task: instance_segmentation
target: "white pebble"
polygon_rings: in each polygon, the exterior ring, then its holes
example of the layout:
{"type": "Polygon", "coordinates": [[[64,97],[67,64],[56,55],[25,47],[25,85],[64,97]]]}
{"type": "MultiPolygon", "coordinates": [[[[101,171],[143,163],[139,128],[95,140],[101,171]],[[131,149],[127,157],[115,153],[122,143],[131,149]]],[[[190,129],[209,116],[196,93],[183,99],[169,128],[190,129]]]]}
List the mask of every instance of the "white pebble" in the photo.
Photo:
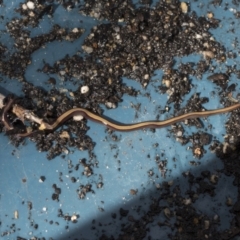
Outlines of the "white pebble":
{"type": "Polygon", "coordinates": [[[62,70],[58,73],[62,76],[64,76],[66,72],[63,70],[62,70]]]}
{"type": "Polygon", "coordinates": [[[183,136],[182,135],[182,131],[178,131],[176,135],[179,137],[183,136]]]}
{"type": "Polygon", "coordinates": [[[35,4],[31,1],[28,1],[26,4],[29,9],[34,9],[35,8],[35,4]]]}
{"type": "Polygon", "coordinates": [[[64,138],[69,139],[70,137],[69,133],[66,131],[65,131],[61,132],[62,133],[58,136],[61,138],[64,138]]]}
{"type": "Polygon", "coordinates": [[[93,52],[93,48],[85,45],[83,45],[82,48],[85,52],[90,54],[91,53],[93,52]]]}
{"type": "Polygon", "coordinates": [[[71,218],[72,223],[73,222],[77,220],[77,216],[76,215],[72,215],[71,218]]]}
{"type": "Polygon", "coordinates": [[[165,79],[167,80],[163,80],[162,83],[166,85],[167,88],[168,86],[168,89],[171,85],[171,80],[165,79]]]}
{"type": "Polygon", "coordinates": [[[69,150],[66,148],[64,149],[63,150],[63,151],[66,155],[69,154],[69,150]]]}
{"type": "Polygon", "coordinates": [[[206,58],[207,58],[211,58],[209,59],[214,58],[214,53],[211,51],[202,51],[200,52],[206,60],[206,58]]]}
{"type": "Polygon", "coordinates": [[[202,35],[198,34],[195,34],[195,38],[198,39],[202,39],[202,35]]]}
{"type": "Polygon", "coordinates": [[[30,11],[29,14],[30,17],[34,17],[35,15],[36,14],[32,11],[30,11]]]}
{"type": "Polygon", "coordinates": [[[207,17],[210,19],[214,17],[214,14],[212,12],[208,12],[210,13],[207,13],[207,17]]]}
{"type": "Polygon", "coordinates": [[[87,86],[82,86],[81,89],[81,93],[84,94],[88,92],[89,91],[89,87],[87,86]]]}
{"type": "Polygon", "coordinates": [[[148,80],[149,78],[149,74],[145,74],[144,77],[145,80],[148,80]]]}
{"type": "Polygon", "coordinates": [[[195,28],[195,24],[191,22],[190,21],[189,26],[193,28],[194,26],[195,28]]]}
{"type": "Polygon", "coordinates": [[[188,11],[188,6],[185,2],[181,2],[181,5],[180,6],[183,13],[187,13],[188,11]]]}
{"type": "Polygon", "coordinates": [[[28,8],[26,4],[22,4],[22,8],[23,10],[27,10],[27,8],[28,8]]]}
{"type": "Polygon", "coordinates": [[[42,209],[44,212],[48,210],[46,209],[48,208],[44,207],[42,209]]]}
{"type": "Polygon", "coordinates": [[[83,118],[83,116],[79,114],[74,116],[73,115],[73,120],[76,121],[81,121],[83,118]]]}
{"type": "Polygon", "coordinates": [[[114,103],[110,102],[106,102],[105,105],[109,108],[116,108],[116,105],[114,103]]]}
{"type": "Polygon", "coordinates": [[[72,31],[74,33],[78,33],[79,32],[78,28],[73,28],[72,31]]]}
{"type": "Polygon", "coordinates": [[[99,18],[101,14],[96,12],[95,11],[93,15],[94,17],[94,18],[98,19],[99,18]]]}
{"type": "Polygon", "coordinates": [[[19,214],[17,210],[15,211],[14,212],[14,218],[17,219],[19,218],[19,214]]]}

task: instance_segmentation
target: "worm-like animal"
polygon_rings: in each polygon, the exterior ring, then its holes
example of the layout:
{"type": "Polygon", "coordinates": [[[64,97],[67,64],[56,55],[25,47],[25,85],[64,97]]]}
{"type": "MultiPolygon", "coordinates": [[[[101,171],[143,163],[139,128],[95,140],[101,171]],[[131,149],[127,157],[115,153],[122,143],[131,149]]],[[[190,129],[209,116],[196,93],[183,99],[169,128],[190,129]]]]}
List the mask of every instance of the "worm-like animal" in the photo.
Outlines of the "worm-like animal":
{"type": "MultiPolygon", "coordinates": [[[[107,119],[82,108],[74,108],[67,111],[57,118],[53,124],[49,124],[44,122],[40,125],[39,130],[50,130],[52,131],[57,128],[70,118],[74,116],[80,115],[87,119],[101,124],[113,130],[120,131],[133,131],[146,128],[162,128],[182,121],[188,119],[194,119],[203,117],[207,117],[218,114],[226,113],[240,108],[240,103],[231,106],[219,109],[199,112],[194,112],[188,113],[162,121],[148,121],[131,124],[124,124],[116,123],[107,119]]],[[[35,132],[31,132],[27,133],[22,133],[16,135],[22,137],[27,137],[33,134],[35,132]]]]}

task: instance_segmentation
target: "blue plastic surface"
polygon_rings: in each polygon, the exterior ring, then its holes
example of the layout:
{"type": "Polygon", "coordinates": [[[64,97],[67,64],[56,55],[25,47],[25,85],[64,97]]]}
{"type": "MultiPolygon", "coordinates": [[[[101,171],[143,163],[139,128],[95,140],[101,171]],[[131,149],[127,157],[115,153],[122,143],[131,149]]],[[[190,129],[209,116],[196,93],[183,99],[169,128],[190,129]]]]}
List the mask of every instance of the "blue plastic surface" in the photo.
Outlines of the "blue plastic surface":
{"type": "MultiPolygon", "coordinates": [[[[100,168],[94,168],[94,175],[88,178],[81,176],[80,171],[69,173],[68,163],[70,159],[73,165],[77,164],[80,158],[88,158],[88,153],[75,149],[64,159],[58,157],[50,161],[46,160],[46,153],[41,153],[36,150],[34,144],[28,141],[26,145],[15,148],[9,142],[8,137],[0,134],[0,235],[5,231],[10,231],[13,223],[15,232],[1,239],[14,239],[18,236],[29,239],[33,236],[57,239],[77,238],[82,239],[97,239],[105,229],[109,236],[119,234],[121,223],[128,220],[117,221],[111,218],[111,214],[120,208],[129,209],[136,218],[142,214],[151,202],[151,196],[156,194],[156,184],[160,184],[164,181],[172,181],[176,184],[180,184],[184,191],[186,181],[182,176],[183,172],[191,171],[195,176],[205,169],[216,171],[223,168],[221,161],[205,147],[207,152],[200,161],[193,159],[192,152],[188,150],[188,145],[183,146],[168,134],[169,128],[158,129],[154,132],[149,130],[126,133],[114,133],[119,137],[118,141],[113,141],[105,131],[105,127],[89,121],[88,125],[90,129],[88,133],[96,144],[94,151],[100,168]],[[82,184],[91,183],[96,192],[87,194],[86,199],[80,200],[77,195],[76,188],[82,184]],[[167,170],[166,178],[162,178],[155,160],[155,156],[160,156],[161,160],[167,160],[167,170]],[[76,213],[79,217],[77,223],[67,222],[57,217],[58,209],[62,209],[63,213],[71,216],[76,213]],[[58,202],[54,201],[50,198],[54,191],[52,187],[54,183],[62,190],[58,202]],[[96,184],[99,180],[101,174],[105,184],[102,189],[96,189],[96,184]],[[189,165],[190,160],[198,161],[200,165],[196,167],[189,165]],[[76,183],[72,183],[70,178],[78,174],[78,179],[76,183]],[[134,211],[134,207],[139,205],[143,206],[139,212],[134,211]],[[43,183],[39,182],[40,175],[47,177],[43,183]],[[152,177],[147,176],[149,169],[156,174],[152,177]],[[138,190],[136,195],[130,195],[130,189],[138,190]],[[95,230],[91,229],[93,219],[96,219],[95,230]],[[14,211],[18,211],[19,219],[14,219],[14,211]],[[28,202],[32,202],[32,209],[28,211],[28,202]],[[154,143],[158,143],[159,147],[154,147],[154,143]],[[38,224],[38,228],[34,229],[34,224],[38,224]],[[108,225],[110,221],[115,224],[108,225]],[[60,175],[63,181],[59,181],[60,175]],[[175,163],[172,158],[176,158],[175,163]],[[52,220],[53,224],[48,223],[52,220]]],[[[37,50],[32,56],[32,63],[28,68],[25,74],[27,80],[37,86],[45,87],[48,76],[36,70],[42,67],[43,59],[51,64],[67,55],[73,55],[80,49],[84,39],[89,33],[90,29],[99,22],[89,17],[80,16],[77,10],[68,12],[59,5],[56,10],[52,19],[44,16],[38,28],[33,30],[32,36],[48,31],[53,23],[57,23],[64,27],[82,27],[87,30],[80,38],[73,42],[55,42],[47,44],[45,48],[37,50]]],[[[104,114],[120,122],[131,123],[155,119],[156,115],[156,107],[160,104],[164,110],[167,100],[167,95],[160,95],[156,87],[161,84],[162,73],[159,69],[151,82],[145,90],[135,81],[126,79],[122,80],[127,84],[139,90],[141,94],[136,98],[125,95],[118,108],[110,110],[104,108],[104,114]],[[141,103],[140,111],[136,112],[130,105],[141,103]],[[149,93],[151,97],[146,97],[144,93],[149,93]]],[[[199,16],[211,11],[217,19],[221,19],[221,27],[215,30],[211,30],[213,36],[229,50],[239,52],[231,45],[236,37],[239,41],[239,32],[237,28],[239,22],[233,15],[235,7],[229,4],[226,11],[222,9],[228,1],[224,1],[220,7],[209,6],[207,1],[192,1],[190,10],[195,10],[199,16]],[[236,27],[235,33],[228,31],[236,27]]],[[[194,204],[202,213],[211,215],[217,212],[221,219],[221,225],[218,226],[219,230],[223,230],[229,227],[232,216],[225,205],[226,198],[231,197],[234,203],[236,201],[237,191],[232,185],[233,178],[221,175],[214,198],[206,197],[198,199],[194,204]]],[[[207,75],[203,75],[202,80],[191,78],[194,87],[184,100],[182,107],[193,93],[201,92],[201,97],[208,96],[209,102],[205,106],[208,110],[222,107],[219,103],[219,99],[210,93],[218,88],[206,79],[207,75]]],[[[210,132],[217,140],[222,141],[225,133],[224,124],[228,115],[218,115],[203,120],[207,130],[209,124],[214,125],[210,132]]],[[[5,23],[15,15],[14,9],[20,1],[4,1],[4,7],[0,8],[0,14],[7,16],[0,24],[0,29],[5,31],[5,23]]],[[[161,213],[149,227],[149,235],[154,239],[166,239],[170,230],[162,228],[160,232],[157,222],[165,218],[161,213]]],[[[21,83],[2,76],[6,81],[0,82],[0,89],[6,90],[21,96],[21,83]]],[[[203,57],[200,54],[176,59],[176,66],[181,62],[189,62],[203,57]]],[[[225,64],[229,65],[234,64],[239,65],[239,58],[220,64],[215,61],[216,71],[224,69],[225,64]]],[[[12,43],[7,33],[0,36],[1,41],[10,47],[12,43]]],[[[71,89],[75,87],[60,81],[59,88],[71,89]]],[[[161,116],[161,121],[172,116],[172,111],[161,116]]],[[[198,131],[192,128],[185,127],[185,132],[198,131]]],[[[230,82],[237,83],[236,79],[230,78],[230,82]]]]}

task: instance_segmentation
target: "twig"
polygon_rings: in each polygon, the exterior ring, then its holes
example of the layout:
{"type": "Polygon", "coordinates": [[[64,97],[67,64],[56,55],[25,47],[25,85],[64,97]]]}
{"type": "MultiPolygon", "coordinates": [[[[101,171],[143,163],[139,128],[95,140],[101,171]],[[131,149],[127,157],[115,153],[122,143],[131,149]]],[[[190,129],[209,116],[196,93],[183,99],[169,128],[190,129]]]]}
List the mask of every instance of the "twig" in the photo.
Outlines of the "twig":
{"type": "MultiPolygon", "coordinates": [[[[37,123],[40,125],[44,123],[43,120],[43,119],[37,117],[32,111],[25,109],[19,105],[14,103],[11,111],[24,123],[25,120],[29,120],[29,121],[37,123]]],[[[7,97],[2,94],[0,94],[0,109],[4,108],[0,121],[1,120],[5,126],[7,130],[11,130],[12,129],[6,118],[6,115],[8,111],[10,111],[13,101],[11,98],[7,104],[4,104],[4,99],[7,97]]]]}
{"type": "Polygon", "coordinates": [[[16,104],[13,107],[12,111],[24,124],[24,120],[26,119],[30,121],[38,123],[40,126],[43,122],[43,119],[38,118],[32,111],[25,109],[22,107],[16,104]]]}

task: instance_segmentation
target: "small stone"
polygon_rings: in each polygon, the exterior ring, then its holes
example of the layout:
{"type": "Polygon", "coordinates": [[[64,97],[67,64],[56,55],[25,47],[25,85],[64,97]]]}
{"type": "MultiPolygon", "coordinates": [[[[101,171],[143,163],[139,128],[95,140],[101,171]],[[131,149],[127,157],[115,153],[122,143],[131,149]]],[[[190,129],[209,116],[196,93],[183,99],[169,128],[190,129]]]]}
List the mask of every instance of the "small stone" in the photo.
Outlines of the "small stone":
{"type": "Polygon", "coordinates": [[[214,58],[214,53],[211,51],[202,51],[200,52],[206,60],[206,58],[209,58],[211,59],[214,58]]]}
{"type": "Polygon", "coordinates": [[[167,88],[168,86],[168,89],[171,85],[171,80],[165,79],[167,80],[163,80],[162,83],[166,85],[167,88]]]}
{"type": "Polygon", "coordinates": [[[66,73],[66,71],[62,70],[58,73],[62,76],[64,76],[66,73]]]}
{"type": "Polygon", "coordinates": [[[218,180],[218,176],[216,174],[212,174],[210,178],[211,183],[216,184],[217,184],[218,180]]]}
{"type": "Polygon", "coordinates": [[[22,8],[23,10],[27,10],[28,8],[26,4],[22,4],[22,8]]]}
{"type": "Polygon", "coordinates": [[[82,48],[85,52],[89,54],[93,52],[93,48],[85,45],[83,45],[82,48]]]}
{"type": "Polygon", "coordinates": [[[43,176],[40,176],[39,181],[41,183],[42,183],[47,179],[43,176]]]}
{"type": "Polygon", "coordinates": [[[148,84],[147,82],[144,82],[143,85],[144,89],[148,84]]]}
{"type": "Polygon", "coordinates": [[[61,138],[65,138],[69,139],[70,137],[69,133],[67,131],[63,131],[59,136],[61,138]]]}
{"type": "Polygon", "coordinates": [[[71,216],[71,221],[75,223],[77,220],[78,216],[74,214],[74,215],[71,216]]]}
{"type": "Polygon", "coordinates": [[[110,78],[108,78],[108,84],[111,85],[112,83],[112,79],[110,78]]]}
{"type": "Polygon", "coordinates": [[[87,86],[82,86],[81,89],[81,93],[84,94],[88,92],[89,91],[89,87],[87,86]]]}
{"type": "Polygon", "coordinates": [[[195,38],[198,39],[202,39],[203,38],[202,35],[198,34],[195,34],[195,38]]]}
{"type": "Polygon", "coordinates": [[[74,116],[73,115],[73,120],[76,121],[81,121],[83,118],[83,116],[79,114],[74,116]]]}
{"type": "Polygon", "coordinates": [[[229,143],[233,144],[235,140],[235,137],[233,135],[229,137],[229,143]]]}
{"type": "Polygon", "coordinates": [[[34,17],[35,15],[36,14],[32,11],[30,11],[29,14],[30,17],[34,17]]]}
{"type": "Polygon", "coordinates": [[[226,202],[227,207],[228,206],[232,206],[233,205],[232,200],[230,197],[227,197],[226,202]]]}
{"type": "Polygon", "coordinates": [[[218,221],[219,219],[219,217],[216,213],[213,218],[214,221],[218,221]]]}
{"type": "Polygon", "coordinates": [[[144,76],[144,80],[148,80],[149,78],[149,74],[145,74],[144,76]]]}
{"type": "Polygon", "coordinates": [[[181,2],[180,8],[181,6],[182,13],[187,13],[188,11],[188,6],[185,2],[181,2]]]}
{"type": "Polygon", "coordinates": [[[205,220],[204,223],[205,228],[206,230],[209,229],[210,224],[209,220],[205,220]]]}
{"type": "Polygon", "coordinates": [[[188,199],[184,199],[183,202],[185,205],[190,205],[192,202],[190,198],[186,198],[188,199]]]}
{"type": "Polygon", "coordinates": [[[63,153],[67,155],[68,153],[69,155],[69,150],[66,148],[65,147],[62,151],[63,153]]]}
{"type": "Polygon", "coordinates": [[[201,148],[198,147],[194,149],[194,154],[195,156],[200,157],[202,154],[201,148]]]}
{"type": "Polygon", "coordinates": [[[136,195],[138,191],[138,189],[130,189],[130,194],[132,195],[136,195]]]}
{"type": "Polygon", "coordinates": [[[181,137],[183,133],[181,132],[183,131],[178,131],[176,135],[178,136],[176,137],[181,137]]]}
{"type": "Polygon", "coordinates": [[[29,0],[26,4],[29,9],[34,9],[35,7],[35,6],[34,2],[30,1],[29,0]]]}
{"type": "Polygon", "coordinates": [[[195,217],[193,220],[193,223],[196,225],[200,224],[199,223],[199,219],[195,217]]]}
{"type": "Polygon", "coordinates": [[[167,218],[170,219],[171,215],[171,213],[169,209],[170,208],[164,208],[164,213],[167,218]]]}
{"type": "Polygon", "coordinates": [[[211,139],[209,134],[205,133],[201,133],[200,138],[200,143],[203,145],[208,145],[209,144],[211,139]]]}
{"type": "Polygon", "coordinates": [[[15,210],[14,213],[14,218],[17,219],[19,218],[19,214],[17,210],[15,210]]]}
{"type": "Polygon", "coordinates": [[[78,28],[73,28],[72,31],[74,33],[78,33],[79,32],[78,28]]]}
{"type": "Polygon", "coordinates": [[[210,19],[214,17],[214,14],[212,12],[208,12],[210,13],[207,13],[207,17],[210,19]]]}
{"type": "Polygon", "coordinates": [[[116,108],[116,105],[114,103],[110,102],[106,102],[105,105],[109,108],[114,108],[112,109],[116,108]]]}

